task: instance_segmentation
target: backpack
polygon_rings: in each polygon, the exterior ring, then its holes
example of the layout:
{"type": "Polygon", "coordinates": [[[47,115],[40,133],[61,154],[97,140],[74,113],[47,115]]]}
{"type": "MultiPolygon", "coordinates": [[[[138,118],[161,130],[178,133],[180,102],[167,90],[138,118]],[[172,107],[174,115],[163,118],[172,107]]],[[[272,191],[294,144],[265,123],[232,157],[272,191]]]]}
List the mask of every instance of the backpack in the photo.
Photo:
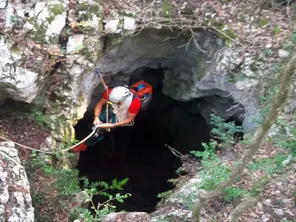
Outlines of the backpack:
{"type": "Polygon", "coordinates": [[[133,93],[134,97],[139,99],[141,103],[140,111],[144,111],[147,109],[151,102],[152,98],[152,86],[143,80],[140,80],[134,84],[129,88],[132,93],[133,93]]]}

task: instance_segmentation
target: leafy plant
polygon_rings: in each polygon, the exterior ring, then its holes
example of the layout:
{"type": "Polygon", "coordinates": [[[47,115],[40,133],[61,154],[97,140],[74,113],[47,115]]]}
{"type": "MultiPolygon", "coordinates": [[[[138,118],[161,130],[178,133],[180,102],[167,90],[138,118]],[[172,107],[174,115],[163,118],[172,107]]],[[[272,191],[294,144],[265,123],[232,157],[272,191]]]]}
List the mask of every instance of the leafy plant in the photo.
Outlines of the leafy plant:
{"type": "Polygon", "coordinates": [[[223,198],[226,202],[230,202],[236,198],[239,197],[243,197],[247,192],[246,190],[238,188],[231,187],[227,187],[224,191],[224,195],[223,198]]]}
{"type": "Polygon", "coordinates": [[[43,115],[43,114],[40,110],[35,108],[35,109],[32,110],[32,117],[33,117],[35,121],[38,125],[43,127],[49,125],[50,123],[50,121],[47,116],[43,115]]]}
{"type": "Polygon", "coordinates": [[[226,166],[221,164],[220,160],[217,158],[212,158],[211,160],[203,161],[202,160],[202,165],[203,169],[199,174],[199,175],[202,179],[200,186],[201,189],[210,190],[212,190],[216,188],[218,184],[220,184],[224,179],[228,177],[229,173],[231,172],[229,168],[226,166]]]}
{"type": "Polygon", "coordinates": [[[83,221],[99,221],[106,215],[110,213],[115,211],[116,207],[112,204],[114,200],[121,203],[125,201],[123,200],[127,198],[132,195],[128,193],[127,194],[123,194],[117,193],[113,195],[109,192],[112,190],[122,190],[124,185],[128,182],[128,178],[119,181],[115,178],[110,185],[108,183],[104,182],[99,182],[89,183],[89,182],[86,177],[82,178],[84,185],[83,191],[87,194],[86,195],[91,204],[91,208],[94,212],[94,216],[92,215],[90,211],[84,209],[80,210],[82,214],[81,213],[79,219],[83,219],[83,221]],[[92,199],[94,195],[99,195],[107,197],[107,200],[103,203],[99,203],[96,207],[92,199]]]}
{"type": "Polygon", "coordinates": [[[274,26],[272,30],[273,35],[278,35],[281,30],[281,28],[277,26],[274,26]]]}
{"type": "Polygon", "coordinates": [[[225,120],[224,119],[213,114],[211,114],[211,119],[210,123],[213,125],[213,129],[211,130],[211,134],[216,138],[221,141],[227,146],[234,144],[234,136],[235,134],[243,131],[241,126],[236,126],[234,122],[225,122],[225,120]]]}
{"type": "Polygon", "coordinates": [[[202,147],[203,146],[205,150],[204,152],[198,151],[191,151],[191,153],[197,157],[201,157],[202,158],[201,163],[203,169],[199,174],[202,180],[200,184],[199,183],[199,188],[207,190],[211,190],[215,188],[222,181],[227,177],[230,172],[229,168],[228,167],[221,164],[221,162],[215,153],[215,148],[216,142],[211,142],[207,144],[206,143],[202,143],[202,147]]]}
{"type": "MultiPolygon", "coordinates": [[[[92,212],[88,209],[78,207],[74,207],[71,211],[70,218],[74,220],[77,219],[83,219],[83,221],[87,221],[91,222],[96,221],[100,221],[102,217],[111,212],[114,212],[116,208],[113,204],[115,201],[122,203],[125,199],[132,195],[130,193],[122,194],[118,191],[122,190],[124,185],[128,182],[128,178],[121,180],[113,179],[111,183],[109,184],[105,182],[101,181],[91,183],[88,179],[84,177],[80,179],[83,184],[81,189],[78,173],[78,170],[70,169],[56,169],[51,165],[45,162],[41,157],[36,155],[36,152],[32,152],[32,160],[30,165],[36,170],[34,171],[41,169],[45,176],[51,177],[51,185],[48,187],[53,191],[57,191],[60,200],[73,198],[74,195],[82,191],[85,193],[85,201],[90,202],[92,212]],[[99,195],[108,198],[104,203],[99,203],[96,207],[92,199],[95,195],[99,195]]],[[[47,194],[33,192],[35,204],[37,204],[45,201],[47,194]]],[[[60,201],[57,206],[62,207],[66,207],[64,202],[60,201]]],[[[43,219],[49,215],[42,215],[43,219]]]]}
{"type": "Polygon", "coordinates": [[[168,190],[170,191],[166,191],[158,194],[157,197],[160,198],[164,198],[172,194],[172,190],[168,190]]]}
{"type": "Polygon", "coordinates": [[[217,143],[216,141],[212,141],[208,143],[209,144],[203,142],[202,145],[204,149],[204,151],[191,151],[190,153],[197,157],[201,157],[203,161],[210,159],[212,156],[213,158],[215,154],[215,150],[217,143]]]}
{"type": "Polygon", "coordinates": [[[287,158],[287,156],[282,154],[279,154],[274,157],[270,158],[263,158],[248,165],[248,168],[252,171],[257,170],[261,170],[266,174],[271,174],[275,172],[281,168],[281,165],[283,161],[287,158]]]}

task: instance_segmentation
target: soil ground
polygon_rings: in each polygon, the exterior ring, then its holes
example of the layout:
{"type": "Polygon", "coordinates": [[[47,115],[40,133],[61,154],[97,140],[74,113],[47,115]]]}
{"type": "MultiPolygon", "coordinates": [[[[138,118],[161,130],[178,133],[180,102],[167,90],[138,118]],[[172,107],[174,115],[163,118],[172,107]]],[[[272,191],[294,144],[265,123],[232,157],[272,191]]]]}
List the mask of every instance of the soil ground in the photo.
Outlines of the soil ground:
{"type": "MultiPolygon", "coordinates": [[[[295,208],[296,200],[296,165],[288,173],[274,180],[264,188],[260,196],[259,202],[253,207],[244,213],[242,217],[238,220],[241,222],[268,222],[295,222],[296,214],[296,206],[295,208]]],[[[210,221],[226,221],[227,217],[230,213],[240,202],[240,198],[236,198],[230,203],[226,202],[221,198],[208,202],[205,213],[202,215],[210,221]]],[[[261,178],[264,174],[261,169],[252,171],[248,169],[245,169],[244,173],[240,178],[239,182],[236,183],[234,187],[249,190],[253,189],[252,188],[253,181],[261,178]]],[[[233,148],[224,150],[222,148],[220,155],[224,164],[230,166],[233,160],[242,156],[247,151],[247,146],[239,144],[233,148]]],[[[280,150],[279,148],[268,143],[264,143],[254,159],[257,161],[261,159],[274,157],[280,150]]],[[[265,167],[267,170],[268,166],[265,167]]]]}
{"type": "MultiPolygon", "coordinates": [[[[32,148],[39,149],[39,147],[44,141],[49,134],[48,130],[41,123],[37,123],[35,112],[29,104],[8,101],[7,103],[1,106],[0,113],[0,135],[8,139],[18,143],[32,148]]],[[[57,192],[51,187],[52,178],[44,173],[41,169],[34,168],[34,163],[32,157],[31,158],[32,151],[19,146],[15,146],[18,150],[20,159],[23,166],[25,166],[28,178],[30,183],[32,200],[34,209],[36,222],[64,222],[69,221],[68,216],[64,209],[56,207],[52,207],[52,204],[59,200],[58,199],[57,192]]]]}

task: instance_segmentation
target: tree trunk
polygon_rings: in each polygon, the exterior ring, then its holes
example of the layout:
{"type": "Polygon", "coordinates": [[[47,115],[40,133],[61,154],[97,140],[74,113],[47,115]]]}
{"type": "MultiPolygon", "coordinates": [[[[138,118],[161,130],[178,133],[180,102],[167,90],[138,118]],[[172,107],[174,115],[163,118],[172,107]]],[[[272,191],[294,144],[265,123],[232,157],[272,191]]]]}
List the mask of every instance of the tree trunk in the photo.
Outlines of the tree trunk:
{"type": "Polygon", "coordinates": [[[233,184],[236,179],[243,171],[247,164],[251,161],[253,156],[257,153],[265,136],[272,125],[275,121],[278,115],[286,101],[288,97],[290,86],[295,72],[296,64],[296,53],[294,49],[294,52],[290,59],[282,71],[282,76],[280,82],[279,88],[272,101],[274,101],[272,105],[270,110],[261,126],[257,129],[249,146],[249,150],[239,162],[237,166],[233,168],[231,173],[228,178],[218,185],[217,188],[211,191],[199,194],[199,199],[196,203],[193,209],[192,216],[192,222],[199,222],[200,212],[204,205],[206,201],[221,194],[225,188],[233,184]]]}

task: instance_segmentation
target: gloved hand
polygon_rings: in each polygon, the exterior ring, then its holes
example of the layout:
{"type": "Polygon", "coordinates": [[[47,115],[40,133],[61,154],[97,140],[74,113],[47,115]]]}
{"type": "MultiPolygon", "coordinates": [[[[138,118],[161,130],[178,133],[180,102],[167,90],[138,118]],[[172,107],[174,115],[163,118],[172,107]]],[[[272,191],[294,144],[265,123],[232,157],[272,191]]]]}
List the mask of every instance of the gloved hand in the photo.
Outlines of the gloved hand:
{"type": "Polygon", "coordinates": [[[99,125],[104,123],[100,121],[98,117],[95,117],[93,123],[95,125],[99,125]]]}

